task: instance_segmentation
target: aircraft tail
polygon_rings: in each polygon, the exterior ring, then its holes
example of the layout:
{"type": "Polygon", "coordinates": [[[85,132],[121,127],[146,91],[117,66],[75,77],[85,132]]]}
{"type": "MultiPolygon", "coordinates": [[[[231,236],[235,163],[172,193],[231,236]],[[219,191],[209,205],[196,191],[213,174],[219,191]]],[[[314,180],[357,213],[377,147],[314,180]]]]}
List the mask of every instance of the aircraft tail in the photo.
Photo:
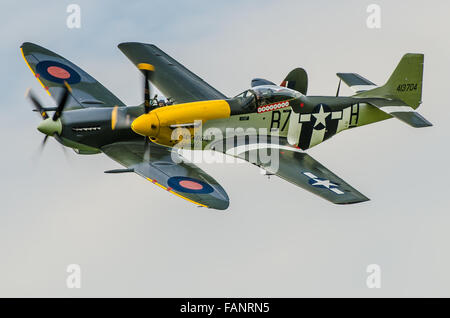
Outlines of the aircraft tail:
{"type": "Polygon", "coordinates": [[[293,70],[288,74],[280,85],[280,86],[285,87],[296,90],[304,95],[308,94],[307,93],[308,85],[308,76],[306,71],[302,68],[297,68],[293,70]]]}
{"type": "Polygon", "coordinates": [[[378,87],[355,95],[355,97],[372,98],[385,98],[404,101],[402,102],[414,109],[418,108],[422,101],[422,88],[423,76],[424,54],[415,54],[409,53],[404,55],[400,62],[391,76],[384,86],[378,87]]]}
{"type": "Polygon", "coordinates": [[[423,74],[424,54],[405,54],[395,70],[385,85],[360,93],[356,94],[355,97],[364,99],[364,101],[372,105],[415,128],[426,127],[433,126],[430,122],[421,115],[415,111],[422,102],[422,88],[423,74]]]}

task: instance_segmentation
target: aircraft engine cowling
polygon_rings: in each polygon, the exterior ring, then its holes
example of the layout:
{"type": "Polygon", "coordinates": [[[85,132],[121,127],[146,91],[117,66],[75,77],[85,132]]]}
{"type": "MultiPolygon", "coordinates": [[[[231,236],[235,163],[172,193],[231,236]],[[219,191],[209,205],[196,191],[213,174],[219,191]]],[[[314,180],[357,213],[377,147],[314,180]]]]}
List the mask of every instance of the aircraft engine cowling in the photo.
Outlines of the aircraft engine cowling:
{"type": "Polygon", "coordinates": [[[172,132],[177,127],[185,127],[192,128],[196,122],[200,121],[203,123],[209,120],[225,118],[230,117],[230,105],[224,100],[213,100],[209,101],[204,101],[180,104],[157,108],[146,114],[140,116],[134,120],[131,126],[132,130],[137,134],[149,137],[152,141],[166,145],[172,146],[179,140],[172,140],[172,132]]]}

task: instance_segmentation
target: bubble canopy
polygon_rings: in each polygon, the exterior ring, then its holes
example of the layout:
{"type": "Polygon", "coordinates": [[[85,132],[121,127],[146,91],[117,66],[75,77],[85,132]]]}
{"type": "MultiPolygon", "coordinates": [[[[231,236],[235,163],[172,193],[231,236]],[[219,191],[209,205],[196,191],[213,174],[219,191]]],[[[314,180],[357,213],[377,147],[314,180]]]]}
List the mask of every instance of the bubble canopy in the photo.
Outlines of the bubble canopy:
{"type": "Polygon", "coordinates": [[[246,110],[251,111],[258,107],[275,103],[283,101],[287,101],[295,99],[299,99],[302,95],[301,93],[291,89],[283,87],[272,85],[263,85],[261,86],[257,86],[247,90],[236,96],[232,99],[236,102],[241,106],[242,110],[246,110]]]}

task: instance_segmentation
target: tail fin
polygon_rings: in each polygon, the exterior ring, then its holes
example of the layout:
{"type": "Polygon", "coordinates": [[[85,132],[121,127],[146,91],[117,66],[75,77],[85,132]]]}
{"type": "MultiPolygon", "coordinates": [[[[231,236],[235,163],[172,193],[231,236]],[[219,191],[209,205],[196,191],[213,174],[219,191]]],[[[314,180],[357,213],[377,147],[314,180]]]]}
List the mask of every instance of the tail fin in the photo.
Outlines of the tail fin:
{"type": "Polygon", "coordinates": [[[356,95],[359,97],[364,97],[387,98],[401,100],[409,106],[415,109],[422,103],[422,90],[423,74],[424,54],[415,54],[409,53],[404,55],[397,67],[385,85],[356,95]]]}
{"type": "Polygon", "coordinates": [[[289,73],[280,85],[281,86],[293,89],[305,95],[307,94],[308,84],[308,76],[306,71],[302,68],[296,68],[289,73]]]}

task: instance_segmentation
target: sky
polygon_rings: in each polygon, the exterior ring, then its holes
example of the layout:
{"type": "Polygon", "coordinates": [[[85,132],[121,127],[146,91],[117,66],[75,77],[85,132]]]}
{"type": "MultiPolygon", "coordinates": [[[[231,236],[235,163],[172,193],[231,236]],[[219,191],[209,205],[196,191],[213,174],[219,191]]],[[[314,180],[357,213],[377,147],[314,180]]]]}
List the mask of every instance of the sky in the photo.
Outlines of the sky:
{"type": "MultiPolygon", "coordinates": [[[[3,1],[0,5],[0,62],[2,67],[0,113],[2,155],[0,159],[0,297],[414,297],[450,297],[449,168],[449,106],[447,101],[450,46],[448,39],[450,2],[442,1],[281,1],[199,1],[192,1],[61,1],[3,1]],[[414,129],[395,119],[343,132],[307,152],[372,200],[358,205],[336,206],[276,177],[267,178],[249,164],[202,164],[198,165],[221,183],[230,197],[230,208],[225,212],[198,208],[163,191],[134,174],[106,175],[102,171],[121,167],[104,155],[80,156],[69,149],[65,155],[57,141],[50,140],[41,154],[38,149],[44,136],[35,129],[40,121],[23,95],[29,86],[47,106],[54,105],[24,63],[19,48],[24,41],[34,42],[60,54],[84,69],[129,106],[142,103],[142,77],[117,47],[120,42],[137,41],[155,44],[227,96],[234,96],[248,88],[253,77],[263,77],[278,83],[295,67],[305,67],[309,76],[309,95],[334,95],[338,83],[337,72],[356,72],[380,85],[385,83],[404,53],[425,53],[425,62],[422,115],[434,124],[432,128],[414,129]],[[67,5],[77,3],[81,9],[81,29],[70,29],[66,27],[67,5]],[[381,29],[369,29],[366,24],[368,6],[373,3],[381,7],[381,29]],[[81,267],[81,288],[68,288],[66,282],[70,263],[81,267]],[[377,264],[380,269],[381,288],[367,288],[369,264],[377,264]]],[[[342,86],[342,95],[352,93],[342,86]]]]}

